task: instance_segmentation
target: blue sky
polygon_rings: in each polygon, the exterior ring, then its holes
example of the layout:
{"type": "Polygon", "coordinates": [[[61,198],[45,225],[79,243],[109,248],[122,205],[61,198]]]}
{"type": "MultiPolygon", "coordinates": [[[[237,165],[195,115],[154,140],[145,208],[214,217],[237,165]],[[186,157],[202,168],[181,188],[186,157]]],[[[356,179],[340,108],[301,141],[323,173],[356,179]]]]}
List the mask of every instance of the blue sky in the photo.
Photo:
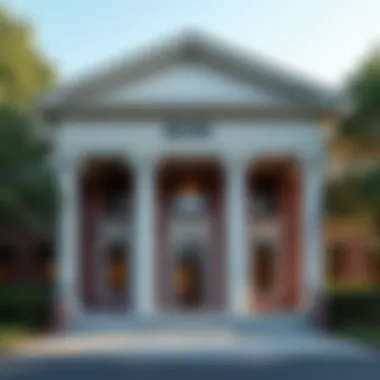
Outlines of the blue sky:
{"type": "Polygon", "coordinates": [[[329,85],[339,85],[349,72],[380,38],[380,0],[155,0],[0,0],[0,4],[5,3],[16,13],[31,20],[35,26],[37,42],[51,59],[55,61],[63,78],[72,76],[101,63],[134,50],[140,45],[154,41],[161,37],[170,36],[185,28],[198,28],[254,53],[254,51],[329,85]]]}

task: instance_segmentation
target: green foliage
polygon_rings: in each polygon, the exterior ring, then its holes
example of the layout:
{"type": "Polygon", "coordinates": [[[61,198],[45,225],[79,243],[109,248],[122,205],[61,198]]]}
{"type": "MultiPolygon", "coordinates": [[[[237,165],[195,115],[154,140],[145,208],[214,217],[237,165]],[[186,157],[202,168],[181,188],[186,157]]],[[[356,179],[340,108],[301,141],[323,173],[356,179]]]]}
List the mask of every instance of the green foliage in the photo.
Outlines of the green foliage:
{"type": "Polygon", "coordinates": [[[380,260],[380,245],[377,241],[376,245],[375,243],[371,250],[371,253],[373,260],[380,260]]]}
{"type": "Polygon", "coordinates": [[[42,141],[37,139],[31,119],[9,106],[1,106],[0,111],[0,171],[1,175],[0,188],[0,226],[21,229],[36,233],[42,233],[50,228],[56,202],[56,194],[52,172],[49,165],[46,149],[42,141]]]}
{"type": "Polygon", "coordinates": [[[346,338],[352,339],[363,345],[366,345],[378,349],[380,348],[380,326],[376,325],[361,324],[356,322],[357,323],[351,323],[340,328],[338,332],[342,336],[346,338]]]}
{"type": "MultiPolygon", "coordinates": [[[[344,115],[339,126],[340,137],[350,141],[359,152],[371,152],[379,150],[380,138],[380,49],[375,49],[364,61],[359,67],[355,73],[349,80],[346,90],[350,103],[351,108],[348,114],[344,115]]],[[[373,216],[376,223],[380,226],[380,168],[378,164],[377,167],[362,175],[356,183],[348,179],[344,185],[339,184],[340,189],[332,189],[331,192],[328,208],[341,211],[341,209],[347,210],[351,209],[354,214],[359,207],[365,212],[373,216]]]]}
{"type": "Polygon", "coordinates": [[[32,104],[41,91],[51,87],[54,82],[54,72],[47,60],[35,45],[32,27],[26,21],[19,19],[12,15],[2,6],[0,6],[0,94],[0,102],[7,102],[28,107],[32,104]]]}
{"type": "Polygon", "coordinates": [[[52,294],[51,290],[41,286],[20,285],[6,286],[0,286],[0,324],[14,324],[30,328],[38,328],[45,327],[51,322],[52,298],[52,294]]]}
{"type": "Polygon", "coordinates": [[[32,120],[26,114],[32,115],[33,111],[31,107],[41,91],[51,87],[54,82],[54,73],[51,66],[36,46],[33,37],[33,29],[27,22],[12,15],[4,6],[0,6],[0,224],[2,228],[15,228],[27,230],[31,232],[42,232],[49,228],[54,210],[55,198],[55,191],[51,174],[47,164],[46,148],[42,142],[37,140],[32,120]]]}
{"type": "Polygon", "coordinates": [[[380,326],[380,289],[361,289],[363,290],[351,291],[347,291],[329,292],[325,294],[325,299],[323,302],[325,308],[328,316],[328,323],[331,329],[336,329],[353,323],[368,324],[380,326]]]}
{"type": "Polygon", "coordinates": [[[333,183],[328,184],[325,193],[325,211],[327,215],[332,216],[340,216],[340,217],[357,215],[360,213],[365,213],[371,216],[376,225],[380,226],[380,166],[374,166],[374,168],[364,173],[356,175],[351,175],[333,183]]]}
{"type": "Polygon", "coordinates": [[[0,324],[0,352],[5,351],[10,349],[19,343],[25,340],[30,334],[27,327],[23,326],[17,326],[13,324],[9,324],[3,325],[0,324]]]}
{"type": "Polygon", "coordinates": [[[351,111],[342,120],[340,127],[341,134],[360,143],[368,143],[380,137],[380,126],[379,122],[380,116],[380,50],[375,50],[364,62],[350,79],[347,88],[347,94],[351,104],[351,111]]]}
{"type": "Polygon", "coordinates": [[[363,181],[361,177],[352,175],[353,176],[346,177],[334,183],[329,183],[325,191],[325,210],[328,215],[333,216],[346,216],[355,214],[363,211],[366,207],[366,203],[362,196],[363,190],[363,181]]]}
{"type": "Polygon", "coordinates": [[[376,216],[380,216],[380,167],[376,166],[370,171],[365,175],[361,188],[362,188],[362,197],[365,201],[369,208],[376,216]]]}

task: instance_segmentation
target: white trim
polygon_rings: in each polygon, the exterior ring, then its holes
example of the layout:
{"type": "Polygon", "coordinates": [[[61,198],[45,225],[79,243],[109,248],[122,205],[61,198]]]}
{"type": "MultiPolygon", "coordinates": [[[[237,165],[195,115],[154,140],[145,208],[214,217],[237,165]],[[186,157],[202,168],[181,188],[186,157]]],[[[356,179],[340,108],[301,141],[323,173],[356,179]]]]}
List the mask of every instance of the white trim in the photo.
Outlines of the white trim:
{"type": "Polygon", "coordinates": [[[226,168],[226,190],[225,209],[227,245],[228,248],[226,257],[227,263],[227,296],[228,312],[237,315],[241,315],[246,313],[245,294],[246,277],[247,243],[246,206],[245,208],[246,196],[245,181],[247,161],[243,158],[238,156],[230,156],[225,160],[226,168]]]}
{"type": "Polygon", "coordinates": [[[134,268],[136,274],[135,279],[135,296],[133,297],[136,303],[136,311],[139,315],[146,316],[152,315],[155,311],[154,298],[153,296],[155,275],[154,270],[154,260],[153,256],[154,250],[155,230],[155,188],[155,160],[151,157],[141,157],[135,162],[136,172],[136,238],[134,268]]]}
{"type": "Polygon", "coordinates": [[[59,167],[58,173],[59,186],[61,194],[60,212],[58,230],[58,268],[59,272],[57,284],[57,289],[59,302],[63,302],[66,323],[70,323],[81,311],[79,272],[82,265],[79,259],[80,245],[81,217],[79,203],[78,185],[79,165],[79,157],[75,156],[70,159],[63,162],[63,166],[59,167]]]}
{"type": "Polygon", "coordinates": [[[292,155],[315,149],[316,145],[322,144],[323,133],[316,122],[296,122],[287,120],[275,122],[261,122],[253,120],[244,122],[216,122],[212,124],[213,134],[201,141],[190,141],[186,140],[174,141],[166,136],[160,127],[163,122],[98,122],[65,122],[55,134],[59,148],[65,156],[69,157],[79,153],[87,155],[111,155],[115,156],[127,153],[132,160],[138,160],[154,155],[157,159],[169,156],[183,156],[188,155],[201,156],[230,155],[239,154],[248,159],[252,156],[252,152],[256,155],[292,155]]]}
{"type": "Polygon", "coordinates": [[[66,84],[42,97],[39,106],[44,110],[64,106],[72,101],[80,100],[94,93],[102,92],[106,88],[117,86],[121,83],[132,84],[165,68],[194,60],[194,58],[203,64],[234,78],[238,78],[240,82],[251,84],[257,82],[288,99],[301,107],[330,107],[337,106],[338,94],[306,79],[302,79],[295,73],[289,72],[258,57],[253,57],[228,44],[194,31],[188,31],[163,41],[158,42],[156,46],[149,46],[149,54],[143,53],[120,60],[115,64],[109,63],[105,69],[101,68],[88,75],[66,84]]]}

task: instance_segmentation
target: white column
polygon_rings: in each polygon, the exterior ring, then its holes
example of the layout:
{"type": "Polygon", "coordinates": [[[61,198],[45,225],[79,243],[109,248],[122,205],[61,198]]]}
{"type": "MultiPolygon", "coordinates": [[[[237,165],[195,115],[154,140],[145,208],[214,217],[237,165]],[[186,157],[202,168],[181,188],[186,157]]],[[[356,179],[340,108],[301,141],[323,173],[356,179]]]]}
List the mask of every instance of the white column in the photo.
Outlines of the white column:
{"type": "Polygon", "coordinates": [[[154,228],[155,224],[155,163],[153,159],[141,158],[136,164],[136,198],[136,212],[135,261],[135,287],[135,304],[137,309],[137,313],[143,315],[151,315],[154,311],[154,300],[153,296],[154,288],[154,274],[153,269],[154,263],[153,259],[155,234],[154,228]]]}
{"type": "Polygon", "coordinates": [[[247,258],[247,238],[246,215],[245,211],[246,207],[246,199],[245,183],[246,165],[242,158],[233,157],[226,161],[227,186],[226,191],[226,230],[228,253],[227,265],[228,281],[228,312],[237,315],[241,315],[246,312],[245,297],[247,258]]]}
{"type": "Polygon", "coordinates": [[[301,163],[302,167],[303,185],[302,191],[303,217],[301,226],[303,226],[302,233],[303,245],[302,243],[303,264],[303,279],[304,293],[302,305],[303,310],[308,311],[315,301],[322,289],[324,284],[324,256],[322,240],[322,211],[323,173],[323,158],[321,153],[319,154],[310,154],[303,157],[301,163]]]}
{"type": "Polygon", "coordinates": [[[58,174],[60,197],[58,227],[58,246],[57,269],[58,267],[57,296],[64,309],[65,317],[68,323],[79,313],[79,270],[80,266],[79,257],[79,233],[80,219],[78,193],[78,178],[77,167],[78,161],[73,158],[64,161],[58,169],[58,174]]]}

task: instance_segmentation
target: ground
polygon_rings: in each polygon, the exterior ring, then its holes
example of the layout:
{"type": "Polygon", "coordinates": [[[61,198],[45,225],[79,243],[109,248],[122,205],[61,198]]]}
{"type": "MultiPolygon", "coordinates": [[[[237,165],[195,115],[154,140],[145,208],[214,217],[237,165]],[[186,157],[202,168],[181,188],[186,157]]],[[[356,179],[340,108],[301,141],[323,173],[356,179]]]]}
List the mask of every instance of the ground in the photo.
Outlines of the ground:
{"type": "Polygon", "coordinates": [[[0,363],[0,379],[42,379],[102,379],[107,378],[178,379],[231,379],[235,378],[246,379],[256,376],[260,379],[335,379],[355,380],[364,378],[370,380],[380,378],[380,355],[376,352],[340,339],[332,338],[316,332],[282,333],[265,334],[251,333],[238,334],[230,331],[206,331],[179,332],[147,334],[124,332],[108,334],[63,335],[41,339],[20,349],[15,353],[2,359],[0,363]]]}
{"type": "Polygon", "coordinates": [[[16,346],[21,342],[28,338],[30,336],[28,329],[17,326],[0,326],[0,353],[3,351],[8,350],[16,346]]]}
{"type": "Polygon", "coordinates": [[[338,379],[351,380],[363,379],[370,380],[378,380],[380,372],[380,360],[359,358],[355,360],[349,359],[325,357],[304,359],[291,359],[272,363],[268,362],[260,363],[255,361],[217,360],[202,361],[186,360],[148,360],[100,358],[96,356],[92,357],[74,357],[55,359],[42,359],[30,361],[26,359],[0,366],[0,378],[6,380],[43,380],[52,379],[61,380],[106,379],[144,379],[148,380],[193,379],[241,379],[241,380],[254,378],[261,379],[324,380],[334,380],[338,379]]]}

